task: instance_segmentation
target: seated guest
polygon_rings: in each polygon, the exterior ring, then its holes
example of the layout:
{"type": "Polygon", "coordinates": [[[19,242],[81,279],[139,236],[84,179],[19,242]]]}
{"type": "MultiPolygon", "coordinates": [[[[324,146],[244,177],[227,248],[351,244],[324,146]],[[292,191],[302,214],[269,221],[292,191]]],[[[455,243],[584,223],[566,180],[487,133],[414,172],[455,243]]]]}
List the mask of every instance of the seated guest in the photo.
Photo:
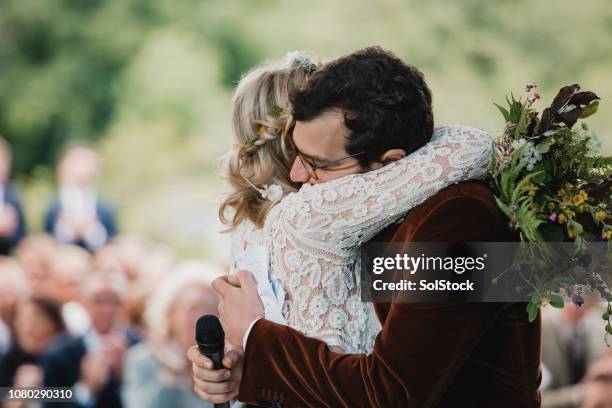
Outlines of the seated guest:
{"type": "Polygon", "coordinates": [[[97,152],[91,147],[84,145],[73,145],[67,149],[60,159],[57,170],[59,182],[59,189],[58,198],[53,201],[47,212],[45,223],[45,230],[60,242],[79,245],[92,252],[102,246],[117,234],[116,222],[114,212],[99,199],[96,184],[99,172],[99,158],[97,152]]]}
{"type": "Polygon", "coordinates": [[[28,293],[27,283],[18,263],[9,257],[0,257],[0,357],[6,353],[10,349],[12,342],[11,329],[16,305],[20,299],[24,298],[28,293]]]}
{"type": "MultiPolygon", "coordinates": [[[[44,371],[44,387],[73,387],[75,397],[79,406],[112,408],[121,406],[119,392],[122,379],[123,358],[127,347],[137,340],[120,328],[118,321],[121,315],[121,307],[124,290],[124,281],[119,275],[96,273],[92,273],[87,278],[83,287],[82,300],[91,318],[91,329],[84,335],[63,344],[45,355],[42,364],[44,371]]],[[[56,407],[60,405],[50,405],[56,407]]]]}
{"type": "Polygon", "coordinates": [[[38,366],[45,353],[64,338],[65,328],[61,316],[60,307],[58,303],[52,299],[39,297],[31,297],[18,302],[16,309],[14,325],[15,340],[11,348],[0,360],[0,387],[36,387],[42,384],[42,371],[38,366]]]}
{"type": "Polygon", "coordinates": [[[606,348],[602,332],[603,327],[601,318],[602,312],[599,303],[591,301],[579,308],[572,304],[566,304],[564,309],[544,308],[542,315],[542,361],[545,371],[547,380],[543,381],[542,406],[546,408],[570,408],[580,406],[581,381],[590,365],[604,355],[606,348]]]}
{"type": "Polygon", "coordinates": [[[11,163],[11,154],[10,147],[1,135],[0,137],[0,255],[6,255],[10,254],[12,250],[26,234],[26,229],[24,217],[20,201],[12,189],[9,181],[10,177],[11,163]]]}
{"type": "Polygon", "coordinates": [[[51,259],[56,249],[57,244],[51,236],[43,233],[30,235],[21,240],[14,253],[25,274],[32,295],[51,297],[53,296],[50,266],[51,259]]]}
{"type": "Polygon", "coordinates": [[[200,316],[206,314],[216,314],[218,303],[217,298],[209,283],[222,272],[205,264],[192,264],[186,269],[180,268],[162,281],[148,304],[146,318],[149,331],[149,340],[135,346],[128,351],[124,367],[123,399],[125,406],[147,408],[178,407],[209,407],[213,405],[203,401],[194,393],[191,375],[191,366],[186,356],[186,351],[193,343],[195,335],[195,323],[200,316]]]}
{"type": "Polygon", "coordinates": [[[582,388],[582,408],[612,408],[612,355],[608,355],[591,365],[583,381],[582,388]]]}
{"type": "Polygon", "coordinates": [[[62,305],[62,314],[68,330],[71,334],[78,336],[82,335],[91,327],[91,320],[89,315],[82,303],[82,287],[88,276],[92,274],[92,259],[90,254],[80,247],[73,245],[57,245],[53,254],[50,260],[50,278],[53,297],[59,300],[62,305]]]}

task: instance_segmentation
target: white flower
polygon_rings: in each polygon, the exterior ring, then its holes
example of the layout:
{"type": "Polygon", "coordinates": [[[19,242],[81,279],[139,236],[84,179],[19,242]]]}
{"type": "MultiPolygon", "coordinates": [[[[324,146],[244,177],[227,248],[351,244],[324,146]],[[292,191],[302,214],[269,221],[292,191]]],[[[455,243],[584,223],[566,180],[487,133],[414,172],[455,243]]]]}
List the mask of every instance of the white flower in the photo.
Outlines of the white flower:
{"type": "Polygon", "coordinates": [[[516,139],[518,140],[514,140],[511,144],[511,147],[517,150],[523,146],[526,142],[526,140],[524,139],[516,139]]]}
{"type": "Polygon", "coordinates": [[[291,51],[286,53],[286,61],[288,65],[290,65],[296,60],[300,59],[301,57],[300,52],[298,51],[291,51]]]}
{"type": "Polygon", "coordinates": [[[263,185],[264,188],[260,191],[262,197],[271,201],[275,201],[283,197],[283,190],[281,186],[277,184],[274,184],[269,186],[267,185],[263,185]]]}

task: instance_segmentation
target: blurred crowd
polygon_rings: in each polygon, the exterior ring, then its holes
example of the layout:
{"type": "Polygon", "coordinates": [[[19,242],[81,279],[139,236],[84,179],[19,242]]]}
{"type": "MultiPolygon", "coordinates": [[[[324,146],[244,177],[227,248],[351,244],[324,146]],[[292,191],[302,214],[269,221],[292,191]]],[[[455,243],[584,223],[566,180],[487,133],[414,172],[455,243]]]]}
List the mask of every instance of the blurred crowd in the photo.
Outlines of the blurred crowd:
{"type": "MultiPolygon", "coordinates": [[[[70,387],[78,407],[211,407],[193,393],[191,369],[185,352],[194,342],[196,320],[202,314],[217,314],[217,299],[211,286],[212,280],[222,274],[222,270],[208,263],[197,261],[178,261],[172,249],[132,236],[119,236],[113,210],[99,199],[96,184],[100,162],[95,149],[84,144],[71,145],[62,154],[57,164],[58,190],[55,199],[49,204],[44,221],[45,232],[28,234],[20,201],[9,181],[11,156],[10,147],[0,139],[0,387],[70,387]]],[[[2,407],[31,406],[31,403],[0,403],[2,407]]]]}
{"type": "Polygon", "coordinates": [[[606,342],[612,342],[612,338],[605,339],[604,323],[602,316],[606,309],[602,303],[588,302],[580,307],[567,303],[563,309],[545,308],[542,317],[542,368],[543,372],[542,391],[544,408],[605,408],[612,407],[612,349],[607,346],[606,342]]]}

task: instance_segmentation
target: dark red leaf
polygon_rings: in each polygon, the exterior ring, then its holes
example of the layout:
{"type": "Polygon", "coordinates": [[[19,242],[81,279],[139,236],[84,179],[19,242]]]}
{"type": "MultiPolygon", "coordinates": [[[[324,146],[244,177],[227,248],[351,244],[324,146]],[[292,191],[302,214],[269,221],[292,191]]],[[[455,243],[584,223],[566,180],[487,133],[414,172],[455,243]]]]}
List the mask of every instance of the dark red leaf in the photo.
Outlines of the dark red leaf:
{"type": "Polygon", "coordinates": [[[542,113],[542,114],[539,126],[537,132],[537,134],[542,134],[548,130],[549,130],[552,123],[552,121],[551,108],[546,108],[542,113]]]}
{"type": "Polygon", "coordinates": [[[564,123],[568,128],[572,128],[584,111],[586,107],[576,107],[570,111],[555,115],[555,121],[564,123]]]}
{"type": "Polygon", "coordinates": [[[589,184],[583,187],[590,197],[591,196],[597,200],[602,201],[608,194],[612,193],[612,179],[602,182],[599,184],[589,184]]]}
{"type": "Polygon", "coordinates": [[[538,113],[536,112],[532,112],[528,114],[527,123],[527,136],[530,137],[534,136],[535,130],[537,123],[537,119],[538,113]]]}
{"type": "Polygon", "coordinates": [[[600,99],[595,93],[588,91],[584,91],[586,92],[579,92],[570,98],[569,103],[578,106],[582,106],[589,105],[592,101],[600,99]]]}
{"type": "Polygon", "coordinates": [[[554,99],[550,107],[552,112],[555,113],[559,111],[562,107],[566,105],[569,100],[580,90],[580,86],[577,84],[573,84],[575,85],[566,86],[560,89],[558,94],[554,99]]]}

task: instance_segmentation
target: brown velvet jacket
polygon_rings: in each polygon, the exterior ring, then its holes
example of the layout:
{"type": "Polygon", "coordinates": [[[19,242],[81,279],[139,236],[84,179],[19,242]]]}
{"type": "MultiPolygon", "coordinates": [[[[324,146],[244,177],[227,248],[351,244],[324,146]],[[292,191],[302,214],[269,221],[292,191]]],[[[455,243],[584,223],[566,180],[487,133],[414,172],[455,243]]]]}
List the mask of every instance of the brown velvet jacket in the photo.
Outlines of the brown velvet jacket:
{"type": "MultiPolygon", "coordinates": [[[[533,323],[528,322],[525,304],[493,303],[376,303],[375,309],[382,326],[371,355],[342,354],[330,351],[324,342],[308,337],[288,327],[262,319],[253,326],[246,345],[243,377],[238,398],[242,401],[275,407],[399,407],[403,408],[416,407],[540,407],[540,317],[533,323]]],[[[375,240],[394,242],[473,242],[512,241],[516,238],[509,234],[506,220],[496,207],[489,189],[480,182],[464,182],[445,189],[410,211],[402,223],[385,231],[375,240]]]]}

